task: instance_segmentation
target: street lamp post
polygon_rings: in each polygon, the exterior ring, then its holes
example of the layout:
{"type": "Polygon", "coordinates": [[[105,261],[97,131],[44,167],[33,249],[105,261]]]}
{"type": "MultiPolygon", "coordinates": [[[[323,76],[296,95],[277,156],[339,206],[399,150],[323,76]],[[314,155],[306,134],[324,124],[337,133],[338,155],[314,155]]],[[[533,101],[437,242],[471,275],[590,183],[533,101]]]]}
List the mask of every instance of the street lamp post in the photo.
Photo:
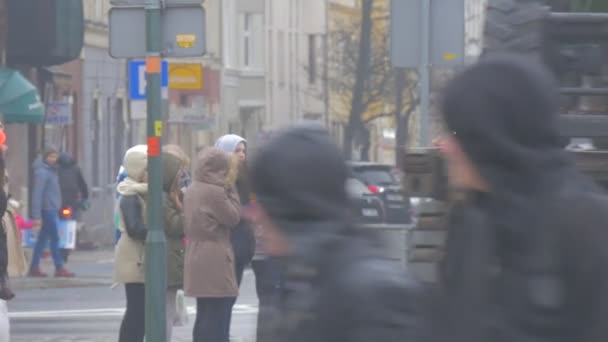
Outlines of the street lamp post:
{"type": "Polygon", "coordinates": [[[166,336],[166,250],[166,242],[163,227],[162,192],[162,173],[161,144],[163,128],[161,98],[162,40],[161,15],[162,7],[161,0],[147,0],[145,5],[146,45],[146,82],[147,104],[147,130],[149,187],[147,205],[147,219],[148,231],[146,243],[145,260],[145,303],[146,309],[145,320],[146,342],[166,342],[166,336]]]}

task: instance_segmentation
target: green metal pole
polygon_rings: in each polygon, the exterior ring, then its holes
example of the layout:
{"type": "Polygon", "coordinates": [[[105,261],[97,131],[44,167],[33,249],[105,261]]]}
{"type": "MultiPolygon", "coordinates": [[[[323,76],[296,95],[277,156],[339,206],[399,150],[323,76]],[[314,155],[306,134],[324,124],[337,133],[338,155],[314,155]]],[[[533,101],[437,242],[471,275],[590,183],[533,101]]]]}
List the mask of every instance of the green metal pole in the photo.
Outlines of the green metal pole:
{"type": "Polygon", "coordinates": [[[147,219],[148,231],[146,243],[145,269],[146,315],[145,320],[146,342],[166,342],[166,291],[167,287],[166,272],[166,244],[163,226],[162,193],[162,174],[161,145],[163,125],[161,98],[161,66],[162,62],[161,23],[161,0],[146,0],[146,73],[147,111],[148,165],[149,187],[147,205],[147,219]]]}

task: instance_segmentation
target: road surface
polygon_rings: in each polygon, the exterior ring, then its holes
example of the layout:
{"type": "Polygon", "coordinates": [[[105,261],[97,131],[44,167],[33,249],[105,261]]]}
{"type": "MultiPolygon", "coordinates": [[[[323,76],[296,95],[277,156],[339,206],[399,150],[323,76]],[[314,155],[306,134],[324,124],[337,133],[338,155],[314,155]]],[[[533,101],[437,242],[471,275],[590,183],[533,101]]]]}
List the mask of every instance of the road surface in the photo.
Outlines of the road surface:
{"type": "MultiPolygon", "coordinates": [[[[43,280],[23,278],[14,280],[17,296],[13,301],[9,302],[9,313],[11,328],[11,342],[73,342],[113,342],[117,340],[119,326],[124,310],[124,290],[120,286],[112,288],[110,278],[112,267],[112,256],[110,252],[85,252],[75,255],[68,265],[81,276],[77,279],[57,281],[53,279],[43,280]]],[[[235,307],[231,330],[231,342],[254,342],[257,310],[257,299],[255,293],[254,277],[251,271],[247,269],[241,288],[241,294],[235,307]]],[[[195,303],[193,299],[187,299],[189,322],[188,326],[174,328],[174,341],[191,341],[192,325],[194,321],[195,303]]],[[[50,266],[46,265],[46,270],[51,271],[50,266]]]]}

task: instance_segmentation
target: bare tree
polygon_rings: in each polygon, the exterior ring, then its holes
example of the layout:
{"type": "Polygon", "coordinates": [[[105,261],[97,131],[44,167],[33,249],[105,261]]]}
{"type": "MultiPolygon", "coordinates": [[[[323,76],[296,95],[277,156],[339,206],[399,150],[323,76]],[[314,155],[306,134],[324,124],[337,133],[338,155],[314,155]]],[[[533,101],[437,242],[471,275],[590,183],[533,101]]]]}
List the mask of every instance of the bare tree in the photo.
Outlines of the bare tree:
{"type": "Polygon", "coordinates": [[[343,147],[346,158],[352,158],[355,148],[361,153],[357,156],[362,160],[369,160],[371,144],[370,123],[380,118],[391,118],[397,129],[397,146],[404,146],[408,138],[409,122],[412,113],[416,107],[414,95],[417,84],[415,73],[404,70],[397,70],[392,67],[389,51],[389,21],[388,8],[384,8],[372,0],[363,0],[359,19],[342,24],[339,29],[330,32],[329,72],[326,81],[331,92],[330,111],[336,113],[348,113],[346,128],[344,134],[343,147]]]}

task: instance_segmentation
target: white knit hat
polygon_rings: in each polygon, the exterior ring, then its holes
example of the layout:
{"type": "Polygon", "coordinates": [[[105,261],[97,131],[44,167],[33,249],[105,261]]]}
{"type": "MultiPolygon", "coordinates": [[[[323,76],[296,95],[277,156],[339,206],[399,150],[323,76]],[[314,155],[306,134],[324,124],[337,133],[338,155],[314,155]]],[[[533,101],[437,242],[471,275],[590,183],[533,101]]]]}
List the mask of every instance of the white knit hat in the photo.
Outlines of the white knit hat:
{"type": "Polygon", "coordinates": [[[123,161],[123,166],[128,177],[136,181],[140,182],[143,180],[144,176],[147,171],[148,162],[147,153],[147,145],[137,145],[126,151],[123,161]]]}

